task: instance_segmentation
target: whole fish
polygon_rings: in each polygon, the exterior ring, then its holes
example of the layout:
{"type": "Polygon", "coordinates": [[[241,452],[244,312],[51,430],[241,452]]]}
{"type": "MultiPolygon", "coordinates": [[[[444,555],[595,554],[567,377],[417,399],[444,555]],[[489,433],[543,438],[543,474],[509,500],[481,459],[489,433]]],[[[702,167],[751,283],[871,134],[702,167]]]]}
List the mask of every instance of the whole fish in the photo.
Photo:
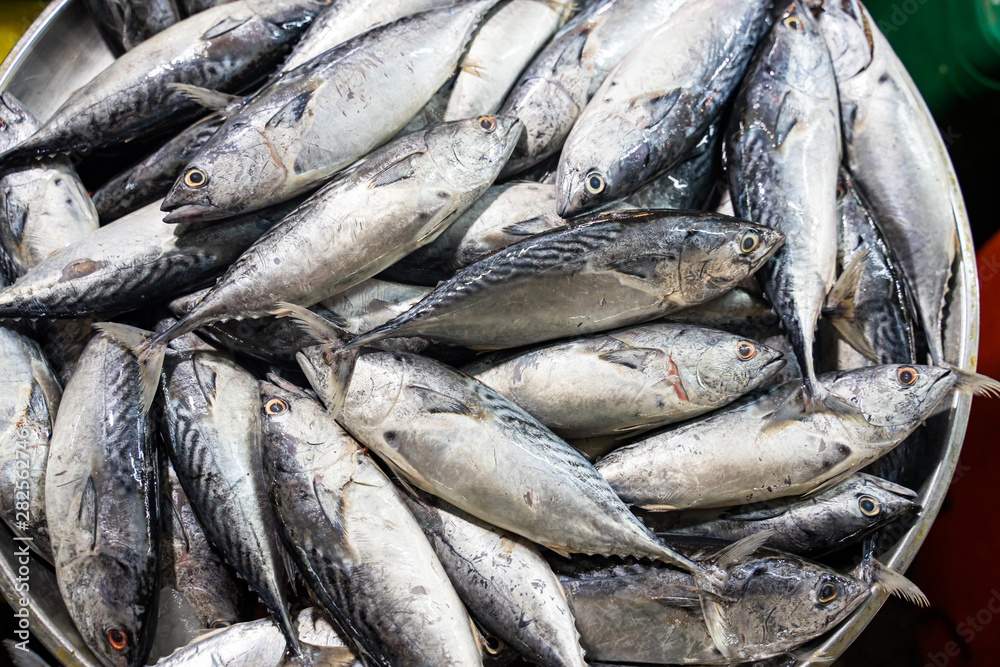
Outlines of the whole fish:
{"type": "Polygon", "coordinates": [[[457,120],[496,112],[524,69],[573,12],[574,3],[557,0],[509,0],[502,4],[486,19],[474,38],[462,61],[444,117],[445,121],[457,120]]]}
{"type": "Polygon", "coordinates": [[[816,326],[826,297],[834,283],[837,245],[836,191],[841,147],[837,86],[829,53],[809,10],[796,0],[782,13],[761,45],[737,97],[727,141],[730,188],[736,215],[783,232],[787,242],[762,272],[764,290],[781,319],[805,378],[803,388],[807,401],[795,404],[809,412],[824,409],[845,413],[851,408],[831,396],[818,384],[813,357],[816,326]]]}
{"type": "Polygon", "coordinates": [[[0,416],[3,420],[0,429],[0,516],[17,536],[28,539],[27,545],[52,563],[52,552],[45,512],[45,473],[50,441],[62,390],[37,344],[26,336],[5,327],[0,327],[0,416]]]}
{"type": "Polygon", "coordinates": [[[622,438],[704,414],[766,384],[785,362],[781,354],[753,341],[720,331],[684,325],[654,323],[600,335],[561,342],[496,359],[485,359],[464,367],[463,371],[512,401],[562,438],[573,439],[612,436],[622,438]]]}
{"type": "Polygon", "coordinates": [[[11,286],[0,292],[0,316],[23,317],[71,318],[131,310],[203,284],[232,262],[290,209],[289,205],[237,217],[217,224],[186,229],[163,222],[158,203],[152,203],[53,253],[11,286]]]}
{"type": "Polygon", "coordinates": [[[175,24],[127,52],[94,78],[78,89],[33,136],[2,156],[4,165],[41,155],[86,152],[97,148],[127,141],[169,126],[183,123],[199,111],[199,106],[176,83],[238,92],[260,79],[283,55],[320,8],[314,0],[236,0],[207,10],[175,24]]]}
{"type": "Polygon", "coordinates": [[[288,584],[291,567],[280,540],[279,531],[269,500],[261,456],[262,438],[256,379],[222,354],[202,349],[188,349],[170,354],[163,379],[170,457],[184,491],[209,541],[264,602],[295,652],[299,652],[289,612],[288,584]]]}
{"type": "Polygon", "coordinates": [[[662,172],[678,164],[704,136],[740,82],[758,40],[765,30],[768,0],[690,0],[632,50],[608,76],[581,114],[568,136],[561,155],[557,175],[558,213],[566,218],[630,194],[662,172]]]}
{"type": "MultiPolygon", "coordinates": [[[[27,167],[5,171],[0,179],[0,272],[11,283],[53,252],[92,233],[98,226],[98,218],[94,205],[70,162],[62,157],[35,163],[27,167]]],[[[10,149],[37,131],[40,125],[30,111],[9,92],[0,93],[0,153],[10,149]]]]}
{"type": "Polygon", "coordinates": [[[350,39],[379,26],[422,12],[456,4],[448,0],[410,0],[391,2],[376,0],[326,0],[329,7],[320,12],[306,31],[280,69],[279,73],[289,72],[350,39]]]}
{"type": "Polygon", "coordinates": [[[468,608],[483,628],[531,662],[546,667],[586,667],[578,633],[563,590],[547,562],[533,545],[525,539],[489,525],[431,496],[417,497],[411,494],[404,497],[413,514],[424,529],[449,577],[468,608]]]}
{"type": "Polygon", "coordinates": [[[83,0],[113,53],[118,56],[128,51],[137,45],[180,20],[177,4],[175,0],[83,0]]]}
{"type": "MultiPolygon", "coordinates": [[[[87,645],[107,666],[134,667],[145,664],[156,626],[158,579],[157,561],[160,535],[157,474],[158,465],[151,417],[142,410],[137,361],[127,348],[104,333],[92,338],[64,390],[51,440],[45,478],[45,507],[59,589],[68,611],[87,645]]],[[[133,345],[141,334],[123,325],[104,324],[133,345]]]]}
{"type": "MultiPolygon", "coordinates": [[[[678,557],[660,542],[633,516],[582,455],[518,407],[484,385],[436,361],[408,353],[367,350],[360,356],[340,420],[350,433],[374,452],[405,480],[484,521],[527,538],[559,553],[579,552],[656,558],[694,572],[699,566],[678,557]]],[[[327,408],[332,402],[331,384],[338,379],[327,359],[327,345],[301,351],[298,356],[301,368],[327,408]]],[[[302,309],[294,309],[321,336],[328,325],[302,309]]],[[[325,334],[329,340],[340,333],[328,330],[325,334]]]]}
{"type": "Polygon", "coordinates": [[[148,204],[163,198],[169,191],[179,174],[194,155],[222,125],[223,117],[218,114],[210,114],[181,132],[143,160],[110,179],[93,194],[93,202],[104,221],[114,221],[148,204]]]}
{"type": "Polygon", "coordinates": [[[396,488],[361,446],[332,419],[318,401],[294,386],[276,379],[280,385],[260,382],[264,459],[270,478],[272,499],[285,537],[310,589],[367,665],[481,665],[482,659],[474,626],[425,535],[404,504],[396,488]]]}
{"type": "Polygon", "coordinates": [[[783,498],[767,502],[718,510],[697,510],[689,512],[649,513],[642,517],[656,534],[668,540],[675,536],[701,536],[733,541],[764,531],[772,532],[766,544],[771,548],[797,554],[824,553],[853,542],[919,508],[915,501],[917,494],[911,490],[883,479],[863,473],[857,473],[823,492],[803,499],[783,498]]]}
{"type": "Polygon", "coordinates": [[[580,114],[610,72],[640,40],[668,20],[687,0],[599,0],[592,3],[565,26],[524,71],[499,113],[518,117],[525,126],[524,140],[512,157],[504,174],[517,173],[535,165],[558,152],[580,114]]]}
{"type": "MultiPolygon", "coordinates": [[[[384,25],[351,39],[278,78],[242,105],[191,161],[162,204],[169,222],[220,218],[282,202],[317,185],[392,138],[448,79],[473,29],[496,0],[475,0],[463,4],[424,12],[384,25]]],[[[406,178],[412,165],[405,155],[395,156],[401,161],[385,179],[387,183],[406,178]]]]}
{"type": "Polygon", "coordinates": [[[787,421],[771,428],[766,420],[796,392],[796,382],[788,383],[755,400],[747,400],[707,418],[669,429],[617,450],[598,462],[596,467],[625,502],[646,509],[661,510],[724,506],[820,492],[893,449],[934,411],[940,400],[957,385],[956,374],[947,369],[927,366],[882,366],[825,374],[821,379],[834,395],[857,406],[864,419],[855,419],[824,412],[809,414],[799,421],[787,421]]]}

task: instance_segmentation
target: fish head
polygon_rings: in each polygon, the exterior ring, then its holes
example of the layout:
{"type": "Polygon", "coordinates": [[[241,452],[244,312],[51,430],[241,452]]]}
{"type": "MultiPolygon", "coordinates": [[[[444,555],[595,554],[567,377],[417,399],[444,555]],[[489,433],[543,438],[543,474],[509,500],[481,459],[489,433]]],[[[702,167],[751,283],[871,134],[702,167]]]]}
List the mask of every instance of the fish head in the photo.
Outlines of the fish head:
{"type": "Polygon", "coordinates": [[[428,149],[435,163],[446,180],[458,191],[488,187],[496,178],[512,153],[523,131],[523,126],[517,118],[509,116],[484,116],[436,125],[427,131],[426,137],[428,149]]]}
{"type": "MultiPolygon", "coordinates": [[[[785,366],[786,360],[781,352],[747,338],[715,330],[692,327],[685,330],[678,341],[683,347],[696,352],[698,358],[692,366],[697,376],[685,384],[689,387],[695,386],[708,398],[727,401],[766,384],[785,366]],[[692,338],[690,346],[684,343],[683,338],[692,338]]],[[[677,360],[678,368],[683,376],[685,364],[677,360]]]]}
{"type": "Polygon", "coordinates": [[[261,425],[265,438],[265,448],[272,465],[281,470],[295,470],[301,466],[295,461],[300,454],[298,450],[303,443],[313,443],[316,439],[316,434],[327,429],[330,418],[318,400],[306,391],[272,375],[267,381],[260,381],[259,386],[261,425]]]}
{"type": "Polygon", "coordinates": [[[14,96],[10,92],[0,93],[0,151],[7,151],[24,141],[38,130],[40,125],[36,119],[26,107],[14,96]]]}
{"type": "Polygon", "coordinates": [[[726,606],[725,617],[730,630],[740,637],[755,637],[753,643],[777,650],[791,648],[816,637],[843,620],[865,600],[870,590],[869,585],[860,580],[827,567],[785,554],[764,557],[751,557],[730,568],[722,594],[738,600],[726,606]]]}
{"type": "Polygon", "coordinates": [[[858,0],[810,0],[809,4],[832,58],[838,81],[847,81],[865,70],[871,63],[874,58],[874,42],[868,16],[858,0]]]}
{"type": "Polygon", "coordinates": [[[889,523],[906,514],[919,509],[919,505],[915,501],[917,494],[908,488],[871,475],[860,473],[850,478],[850,483],[846,485],[844,495],[837,497],[842,506],[841,510],[850,520],[852,524],[860,526],[867,530],[889,523]]]}
{"type": "Polygon", "coordinates": [[[169,213],[162,219],[168,223],[216,219],[259,208],[270,203],[269,198],[286,180],[287,172],[279,157],[281,151],[272,151],[268,139],[248,122],[237,117],[225,125],[191,160],[180,175],[161,205],[161,210],[169,213]]]}
{"type": "Polygon", "coordinates": [[[885,365],[840,372],[831,381],[824,378],[823,384],[830,391],[858,408],[869,424],[881,427],[904,427],[918,423],[930,416],[943,397],[956,386],[957,376],[953,371],[942,367],[917,365],[885,365]]]}
{"type": "Polygon", "coordinates": [[[152,572],[144,581],[137,574],[135,565],[137,554],[124,551],[120,559],[103,551],[71,560],[60,566],[59,577],[66,581],[73,582],[71,586],[60,586],[64,599],[76,625],[88,646],[100,659],[102,663],[115,667],[132,667],[144,664],[151,647],[157,607],[152,572]]]}
{"type": "Polygon", "coordinates": [[[785,85],[811,97],[825,98],[831,86],[830,81],[834,75],[830,60],[830,55],[815,19],[802,0],[794,0],[779,16],[758,51],[766,61],[769,74],[785,85]]]}
{"type": "Polygon", "coordinates": [[[721,220],[716,216],[707,216],[703,221],[692,225],[682,242],[680,263],[681,291],[685,302],[689,304],[701,303],[724,293],[757,271],[784,244],[784,236],[779,232],[756,224],[734,220],[721,220]]]}

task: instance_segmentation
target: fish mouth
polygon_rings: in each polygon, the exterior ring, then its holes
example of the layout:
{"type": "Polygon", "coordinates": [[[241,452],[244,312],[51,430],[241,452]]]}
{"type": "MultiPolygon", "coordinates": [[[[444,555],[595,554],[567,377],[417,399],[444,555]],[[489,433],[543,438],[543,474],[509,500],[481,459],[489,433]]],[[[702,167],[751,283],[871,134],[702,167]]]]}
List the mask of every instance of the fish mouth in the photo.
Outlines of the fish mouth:
{"type": "Polygon", "coordinates": [[[783,368],[788,363],[783,354],[769,361],[759,368],[755,377],[759,377],[771,374],[775,374],[783,368]]]}
{"type": "Polygon", "coordinates": [[[172,223],[193,222],[206,219],[212,215],[214,207],[204,205],[190,204],[185,204],[177,207],[169,211],[163,219],[163,222],[172,223]]]}

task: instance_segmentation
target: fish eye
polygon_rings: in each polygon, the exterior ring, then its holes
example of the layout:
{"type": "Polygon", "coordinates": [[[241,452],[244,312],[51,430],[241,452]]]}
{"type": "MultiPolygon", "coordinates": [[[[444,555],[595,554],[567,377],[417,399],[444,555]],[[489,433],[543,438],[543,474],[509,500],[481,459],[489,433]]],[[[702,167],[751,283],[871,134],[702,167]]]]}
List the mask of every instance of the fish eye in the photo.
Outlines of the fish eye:
{"type": "Polygon", "coordinates": [[[747,230],[741,239],[739,248],[741,253],[746,254],[755,250],[760,244],[760,237],[756,232],[747,230]]]}
{"type": "Polygon", "coordinates": [[[846,188],[842,185],[838,185],[836,189],[836,195],[838,199],[840,199],[844,197],[846,193],[846,188]]]}
{"type": "Polygon", "coordinates": [[[897,378],[900,383],[905,386],[910,386],[915,382],[918,376],[917,370],[909,366],[898,369],[897,374],[897,378]]]}
{"type": "Polygon", "coordinates": [[[332,0],[313,0],[314,3],[321,6],[326,6],[330,4],[331,4],[332,0]]]}
{"type": "Polygon", "coordinates": [[[484,644],[487,653],[494,656],[499,654],[503,650],[504,646],[503,642],[498,638],[488,633],[484,638],[484,644]]]}
{"type": "Polygon", "coordinates": [[[106,637],[112,648],[118,651],[122,651],[126,649],[128,645],[128,636],[126,632],[118,628],[109,628],[106,633],[106,637]]]}
{"type": "Polygon", "coordinates": [[[785,27],[795,31],[801,31],[803,28],[802,20],[795,16],[790,16],[784,19],[783,24],[785,27]]]}
{"type": "Polygon", "coordinates": [[[859,506],[862,514],[868,517],[872,517],[877,516],[880,512],[880,504],[873,496],[864,495],[859,498],[859,506]]]}
{"type": "Polygon", "coordinates": [[[479,126],[488,133],[492,133],[496,128],[496,121],[490,116],[484,116],[479,116],[478,122],[479,126]]]}
{"type": "Polygon", "coordinates": [[[605,190],[606,184],[603,175],[596,171],[592,171],[587,174],[584,180],[585,189],[591,194],[595,195],[599,194],[605,190]]]}
{"type": "Polygon", "coordinates": [[[6,129],[7,125],[6,121],[0,119],[0,131],[4,131],[6,129]]]}
{"type": "Polygon", "coordinates": [[[288,406],[287,402],[279,398],[271,398],[265,403],[264,410],[267,415],[277,415],[281,414],[287,410],[288,406]]]}
{"type": "Polygon", "coordinates": [[[839,594],[839,589],[836,583],[831,581],[827,581],[820,586],[818,594],[818,601],[822,604],[827,604],[835,600],[839,594]]]}
{"type": "Polygon", "coordinates": [[[756,352],[755,346],[748,341],[740,341],[737,345],[737,355],[741,360],[746,361],[752,358],[756,352]]]}
{"type": "Polygon", "coordinates": [[[232,626],[232,622],[220,619],[212,622],[209,626],[210,629],[215,630],[226,628],[232,626]]]}
{"type": "Polygon", "coordinates": [[[198,188],[202,187],[208,183],[208,175],[200,169],[196,168],[191,168],[184,174],[183,181],[186,186],[193,188],[198,188]]]}

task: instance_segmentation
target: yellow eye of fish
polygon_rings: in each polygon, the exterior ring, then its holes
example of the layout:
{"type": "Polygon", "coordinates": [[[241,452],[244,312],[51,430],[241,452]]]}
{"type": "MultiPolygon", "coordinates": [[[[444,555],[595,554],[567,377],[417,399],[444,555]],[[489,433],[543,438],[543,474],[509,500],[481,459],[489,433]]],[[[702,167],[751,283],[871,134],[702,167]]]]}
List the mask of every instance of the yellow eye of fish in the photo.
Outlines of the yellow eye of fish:
{"type": "Polygon", "coordinates": [[[788,28],[795,31],[800,31],[804,28],[802,22],[797,16],[789,16],[783,20],[783,25],[788,28]]]}
{"type": "Polygon", "coordinates": [[[215,630],[226,628],[231,626],[231,622],[224,620],[216,620],[209,625],[210,629],[215,630]]]}
{"type": "Polygon", "coordinates": [[[288,408],[287,402],[279,398],[271,398],[265,403],[264,410],[267,415],[277,415],[285,412],[288,408]]]}
{"type": "Polygon", "coordinates": [[[842,185],[838,185],[836,191],[836,195],[838,199],[843,198],[843,197],[846,193],[846,189],[842,185]]]}
{"type": "Polygon", "coordinates": [[[837,585],[832,582],[826,582],[820,587],[818,595],[818,601],[822,604],[826,604],[833,601],[838,597],[839,591],[837,585]]]}
{"type": "Polygon", "coordinates": [[[746,254],[755,250],[760,245],[760,239],[758,234],[753,231],[746,231],[744,234],[740,242],[740,252],[746,254]]]}
{"type": "Polygon", "coordinates": [[[909,367],[903,367],[897,370],[897,378],[900,383],[905,386],[910,386],[915,382],[918,376],[916,369],[909,367]]]}
{"type": "Polygon", "coordinates": [[[591,194],[595,195],[599,194],[605,190],[606,185],[604,177],[598,172],[592,171],[586,175],[584,181],[585,189],[591,194]]]}
{"type": "Polygon", "coordinates": [[[504,646],[502,641],[493,635],[486,635],[484,638],[484,643],[486,652],[491,655],[498,655],[503,650],[504,646]]]}
{"type": "Polygon", "coordinates": [[[190,168],[184,175],[183,181],[186,186],[193,188],[200,188],[207,184],[209,179],[205,172],[197,168],[190,168]]]}
{"type": "Polygon", "coordinates": [[[107,631],[106,636],[108,641],[113,648],[118,651],[126,649],[128,642],[128,636],[123,630],[116,628],[112,628],[107,631]]]}
{"type": "Polygon", "coordinates": [[[755,346],[751,343],[747,341],[740,341],[737,345],[737,354],[740,359],[745,361],[750,359],[755,355],[756,351],[755,346]]]}
{"type": "Polygon", "coordinates": [[[876,498],[866,495],[859,498],[859,506],[861,511],[865,516],[870,517],[877,516],[880,512],[880,506],[876,498]]]}
{"type": "Polygon", "coordinates": [[[496,123],[494,119],[490,116],[480,116],[478,120],[479,126],[484,130],[489,133],[494,131],[496,127],[496,123]]]}

